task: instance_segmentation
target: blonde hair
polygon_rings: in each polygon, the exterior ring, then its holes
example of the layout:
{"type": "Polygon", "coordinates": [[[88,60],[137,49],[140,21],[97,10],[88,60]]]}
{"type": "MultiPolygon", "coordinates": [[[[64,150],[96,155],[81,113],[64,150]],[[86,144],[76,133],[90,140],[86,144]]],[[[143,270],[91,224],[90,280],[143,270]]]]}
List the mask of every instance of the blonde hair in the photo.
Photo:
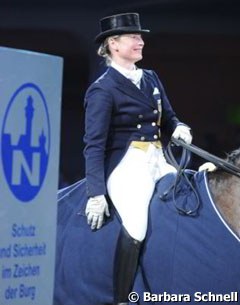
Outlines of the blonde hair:
{"type": "Polygon", "coordinates": [[[105,59],[105,62],[107,66],[110,66],[112,58],[111,60],[111,53],[109,47],[109,40],[110,38],[115,39],[119,37],[119,35],[114,35],[116,36],[112,36],[108,37],[102,42],[97,51],[97,54],[105,59]]]}

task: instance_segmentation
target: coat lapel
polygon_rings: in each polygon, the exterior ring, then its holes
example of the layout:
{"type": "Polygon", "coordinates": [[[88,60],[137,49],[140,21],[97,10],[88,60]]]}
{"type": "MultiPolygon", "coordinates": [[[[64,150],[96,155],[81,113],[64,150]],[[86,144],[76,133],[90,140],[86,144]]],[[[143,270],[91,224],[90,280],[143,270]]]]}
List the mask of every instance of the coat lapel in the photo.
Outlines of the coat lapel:
{"type": "Polygon", "coordinates": [[[153,103],[153,95],[152,97],[153,91],[153,87],[149,85],[147,85],[147,79],[145,79],[145,75],[144,73],[141,81],[144,87],[143,86],[143,91],[138,88],[128,79],[116,70],[114,68],[110,67],[108,71],[108,73],[110,77],[114,82],[117,86],[118,90],[119,90],[125,94],[130,96],[135,99],[145,104],[145,105],[149,105],[152,109],[156,107],[155,103],[153,103]]]}
{"type": "Polygon", "coordinates": [[[150,102],[155,109],[156,106],[156,100],[154,98],[154,93],[155,87],[152,80],[148,74],[144,71],[143,76],[141,82],[141,89],[144,94],[150,102]]]}

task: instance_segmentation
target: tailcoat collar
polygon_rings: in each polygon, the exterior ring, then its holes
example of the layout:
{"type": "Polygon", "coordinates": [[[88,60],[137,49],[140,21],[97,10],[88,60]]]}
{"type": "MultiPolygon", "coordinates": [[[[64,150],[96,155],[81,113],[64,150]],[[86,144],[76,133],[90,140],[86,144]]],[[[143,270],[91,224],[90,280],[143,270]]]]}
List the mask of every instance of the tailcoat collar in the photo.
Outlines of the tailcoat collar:
{"type": "Polygon", "coordinates": [[[135,99],[137,99],[146,105],[147,104],[153,108],[156,108],[156,102],[153,97],[154,84],[152,84],[152,80],[151,80],[149,75],[143,71],[143,75],[141,80],[142,86],[143,84],[144,91],[141,90],[128,79],[122,75],[122,74],[112,67],[109,67],[107,73],[112,81],[117,85],[118,90],[122,91],[123,93],[132,97],[135,99]]]}

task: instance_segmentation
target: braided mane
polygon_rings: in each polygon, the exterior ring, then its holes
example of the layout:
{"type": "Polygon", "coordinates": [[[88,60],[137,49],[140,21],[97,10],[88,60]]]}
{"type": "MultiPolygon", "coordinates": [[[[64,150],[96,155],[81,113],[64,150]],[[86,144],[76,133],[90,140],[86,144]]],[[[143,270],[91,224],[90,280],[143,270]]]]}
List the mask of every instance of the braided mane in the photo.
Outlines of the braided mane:
{"type": "Polygon", "coordinates": [[[240,168],[240,148],[237,149],[228,154],[227,157],[226,161],[229,161],[227,162],[234,164],[232,165],[239,166],[240,168]]]}
{"type": "MultiPolygon", "coordinates": [[[[230,175],[223,170],[225,169],[217,168],[217,170],[208,173],[209,180],[213,182],[214,181],[218,183],[223,180],[228,179],[226,178],[231,178],[231,175],[230,175]]],[[[240,148],[237,149],[227,154],[226,161],[240,168],[240,148]]]]}

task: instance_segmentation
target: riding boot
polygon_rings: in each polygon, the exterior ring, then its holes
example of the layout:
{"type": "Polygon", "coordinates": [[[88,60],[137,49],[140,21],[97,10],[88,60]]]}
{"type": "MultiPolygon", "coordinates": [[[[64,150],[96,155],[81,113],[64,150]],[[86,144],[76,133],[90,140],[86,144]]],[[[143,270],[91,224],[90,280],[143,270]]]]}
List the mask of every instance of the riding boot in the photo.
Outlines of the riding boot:
{"type": "Polygon", "coordinates": [[[114,286],[114,305],[127,305],[129,301],[128,300],[128,296],[131,291],[137,268],[139,255],[141,247],[141,242],[138,241],[132,238],[125,229],[126,228],[122,227],[118,240],[115,255],[113,282],[114,286]]]}

